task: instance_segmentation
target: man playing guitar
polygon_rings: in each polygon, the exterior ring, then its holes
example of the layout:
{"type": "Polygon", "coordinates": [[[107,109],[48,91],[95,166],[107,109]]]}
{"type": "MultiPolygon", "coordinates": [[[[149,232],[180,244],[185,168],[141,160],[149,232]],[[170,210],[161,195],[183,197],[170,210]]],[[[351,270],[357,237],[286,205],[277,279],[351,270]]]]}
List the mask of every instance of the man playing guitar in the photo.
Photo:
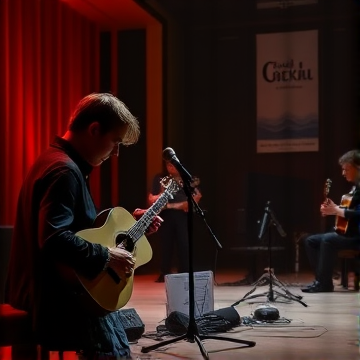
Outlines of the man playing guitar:
{"type": "Polygon", "coordinates": [[[327,198],[320,207],[320,211],[323,216],[327,216],[331,215],[336,217],[335,226],[333,231],[320,234],[311,235],[304,239],[305,247],[310,264],[315,274],[315,279],[313,283],[300,290],[308,293],[327,292],[332,292],[334,289],[332,278],[333,270],[337,251],[345,249],[360,249],[360,189],[359,185],[360,175],[360,150],[350,150],[339,158],[339,163],[342,169],[342,174],[346,180],[354,185],[350,193],[343,196],[340,205],[335,204],[331,199],[327,198]]]}
{"type": "MultiPolygon", "coordinates": [[[[136,143],[140,135],[139,122],[130,112],[123,102],[110,93],[92,93],[81,99],[70,118],[68,129],[62,137],[57,136],[51,145],[42,153],[29,170],[20,192],[13,235],[6,290],[6,301],[15,308],[27,311],[32,319],[32,326],[37,343],[45,348],[80,351],[83,358],[130,358],[130,346],[124,329],[115,310],[101,315],[89,311],[83,300],[87,299],[88,292],[73,286],[59,270],[59,266],[69,268],[71,275],[75,273],[97,285],[101,282],[97,279],[108,279],[110,273],[114,279],[108,288],[109,292],[119,283],[126,284],[128,279],[132,279],[136,261],[136,255],[117,241],[118,237],[110,232],[111,247],[100,242],[104,240],[100,235],[94,240],[83,237],[83,231],[89,229],[88,233],[97,233],[98,226],[93,226],[98,216],[98,212],[90,192],[89,179],[93,168],[100,166],[105,160],[113,156],[118,156],[120,144],[129,145],[136,143]]],[[[163,220],[158,215],[150,217],[148,225],[143,231],[149,234],[157,230],[163,220]]],[[[140,221],[147,210],[139,208],[126,217],[135,223],[134,217],[140,221]]],[[[133,234],[126,239],[138,240],[133,234]]],[[[119,221],[122,226],[127,220],[119,221]]]]}

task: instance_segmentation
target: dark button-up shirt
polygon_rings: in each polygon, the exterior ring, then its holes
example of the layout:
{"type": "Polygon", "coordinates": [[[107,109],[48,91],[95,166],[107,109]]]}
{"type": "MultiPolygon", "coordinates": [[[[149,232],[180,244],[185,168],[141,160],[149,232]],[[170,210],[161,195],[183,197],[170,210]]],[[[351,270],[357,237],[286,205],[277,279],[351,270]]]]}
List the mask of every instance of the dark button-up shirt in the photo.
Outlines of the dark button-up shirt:
{"type": "Polygon", "coordinates": [[[19,195],[16,220],[13,237],[7,284],[7,300],[13,306],[30,312],[34,320],[34,328],[40,341],[82,348],[87,347],[89,342],[96,343],[100,341],[91,329],[97,328],[95,332],[100,334],[104,331],[99,324],[99,319],[86,312],[83,308],[75,290],[62,275],[60,268],[70,269],[73,273],[77,272],[89,278],[95,277],[103,268],[107,258],[107,249],[99,244],[93,244],[75,235],[80,230],[92,227],[97,214],[88,186],[88,177],[92,169],[91,165],[84,161],[66,140],[57,137],[53,143],[36,161],[27,175],[19,195]]]}

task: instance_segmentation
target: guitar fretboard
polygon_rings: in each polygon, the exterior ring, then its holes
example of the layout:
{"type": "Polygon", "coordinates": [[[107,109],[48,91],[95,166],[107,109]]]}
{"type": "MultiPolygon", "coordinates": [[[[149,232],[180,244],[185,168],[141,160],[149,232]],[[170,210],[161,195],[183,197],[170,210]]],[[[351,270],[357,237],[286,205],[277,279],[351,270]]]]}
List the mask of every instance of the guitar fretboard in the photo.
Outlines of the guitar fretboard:
{"type": "Polygon", "coordinates": [[[135,224],[129,229],[128,234],[130,236],[134,244],[146,231],[146,230],[150,225],[153,219],[161,210],[167,203],[170,198],[173,198],[172,191],[166,188],[165,190],[160,196],[135,224]]]}

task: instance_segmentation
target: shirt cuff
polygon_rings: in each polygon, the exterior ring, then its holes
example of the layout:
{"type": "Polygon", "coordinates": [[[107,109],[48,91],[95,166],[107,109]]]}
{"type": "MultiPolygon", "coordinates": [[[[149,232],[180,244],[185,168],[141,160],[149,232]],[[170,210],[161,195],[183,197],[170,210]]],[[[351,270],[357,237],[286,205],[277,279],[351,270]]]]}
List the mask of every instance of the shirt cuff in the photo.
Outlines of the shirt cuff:
{"type": "Polygon", "coordinates": [[[102,270],[105,271],[106,271],[109,265],[110,259],[110,253],[108,247],[107,249],[107,257],[106,259],[102,270]]]}

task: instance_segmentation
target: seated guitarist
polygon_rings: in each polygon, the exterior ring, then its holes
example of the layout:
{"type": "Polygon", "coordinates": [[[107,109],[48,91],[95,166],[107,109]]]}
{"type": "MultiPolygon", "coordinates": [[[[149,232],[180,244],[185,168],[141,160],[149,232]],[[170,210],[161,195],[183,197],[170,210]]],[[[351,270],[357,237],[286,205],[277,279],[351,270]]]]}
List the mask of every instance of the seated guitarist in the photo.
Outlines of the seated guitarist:
{"type": "Polygon", "coordinates": [[[320,234],[311,235],[304,239],[307,254],[310,264],[314,271],[315,275],[315,279],[313,283],[300,290],[307,293],[332,292],[334,289],[332,278],[334,265],[337,251],[345,249],[360,249],[360,189],[359,184],[360,162],[360,150],[350,150],[339,158],[339,163],[342,169],[342,174],[346,180],[354,185],[352,190],[348,195],[343,197],[347,200],[338,205],[331,200],[327,198],[320,208],[321,214],[324,216],[334,215],[336,219],[334,231],[320,234]]]}
{"type": "MultiPolygon", "coordinates": [[[[87,279],[93,279],[111,272],[130,278],[133,270],[135,261],[131,252],[119,247],[110,247],[88,241],[77,235],[78,232],[93,227],[97,214],[90,192],[88,178],[93,168],[100,165],[111,156],[118,156],[120,144],[129,145],[135,143],[139,136],[139,123],[122,102],[113,95],[105,93],[94,93],[82,98],[70,119],[68,129],[63,137],[57,137],[47,150],[38,158],[31,168],[22,186],[18,201],[17,214],[14,228],[7,283],[6,300],[15,308],[28,311],[32,319],[37,343],[52,350],[81,351],[88,360],[106,356],[117,358],[130,358],[130,348],[124,329],[115,311],[100,315],[90,311],[84,305],[82,300],[87,296],[86,292],[73,287],[58,271],[59,263],[87,279]]],[[[149,232],[156,231],[163,220],[156,215],[150,224],[149,232]]],[[[133,215],[138,218],[146,211],[138,208],[133,215]]]]}

